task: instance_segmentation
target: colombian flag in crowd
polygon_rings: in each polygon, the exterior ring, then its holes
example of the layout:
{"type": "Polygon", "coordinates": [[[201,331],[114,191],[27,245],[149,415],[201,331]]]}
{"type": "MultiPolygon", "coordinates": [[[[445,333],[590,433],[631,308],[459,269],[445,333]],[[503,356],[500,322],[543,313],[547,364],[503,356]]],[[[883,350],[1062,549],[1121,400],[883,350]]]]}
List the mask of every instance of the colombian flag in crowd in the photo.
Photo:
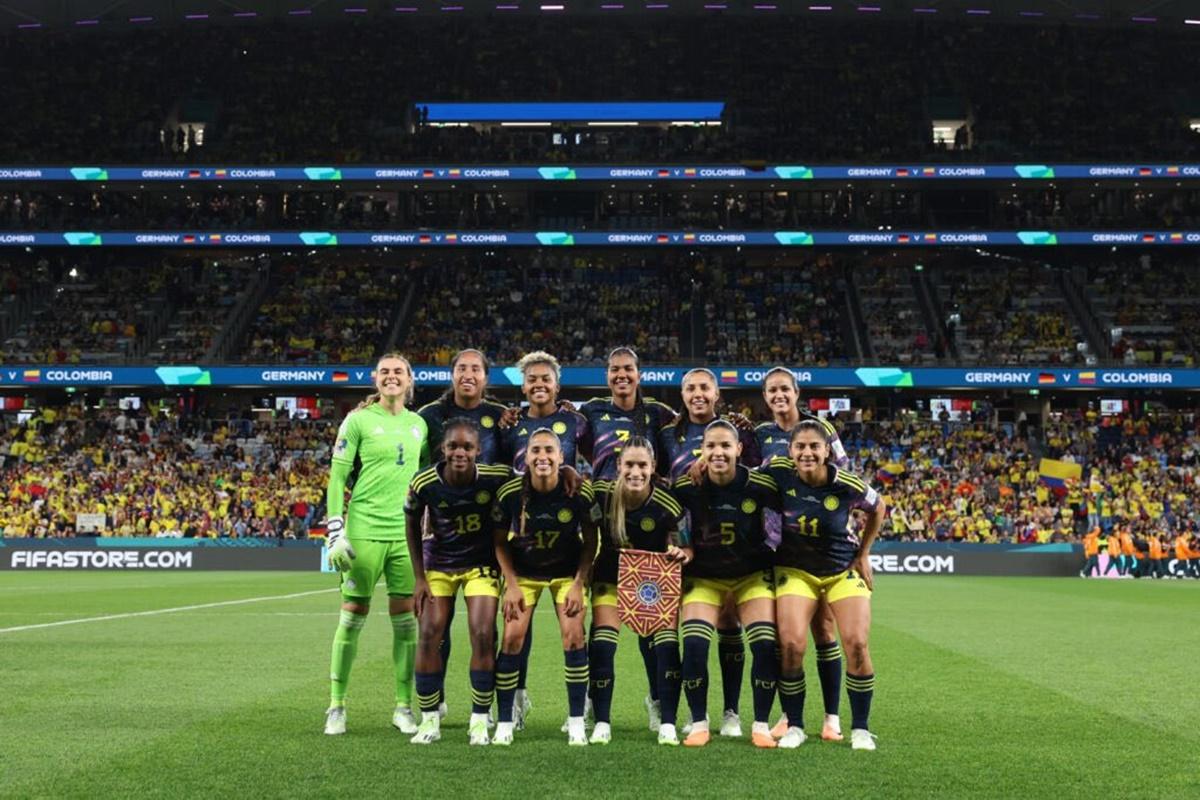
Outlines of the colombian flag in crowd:
{"type": "Polygon", "coordinates": [[[1053,459],[1042,458],[1039,463],[1039,478],[1042,483],[1054,489],[1065,489],[1067,480],[1080,480],[1082,475],[1082,465],[1053,459]]]}

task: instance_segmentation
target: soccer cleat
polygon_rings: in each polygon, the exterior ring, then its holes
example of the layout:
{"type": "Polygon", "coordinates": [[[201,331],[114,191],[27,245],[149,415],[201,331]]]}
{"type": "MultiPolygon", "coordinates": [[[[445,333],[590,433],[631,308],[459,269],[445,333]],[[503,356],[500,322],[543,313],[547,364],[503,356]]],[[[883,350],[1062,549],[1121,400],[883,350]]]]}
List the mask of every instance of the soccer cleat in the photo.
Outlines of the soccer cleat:
{"type": "MultiPolygon", "coordinates": [[[[585,698],[585,709],[583,718],[584,720],[585,727],[590,723],[594,723],[594,708],[591,698],[585,698]]],[[[569,724],[569,716],[560,727],[560,732],[567,733],[569,724]]]]}
{"type": "Polygon", "coordinates": [[[491,740],[491,744],[497,746],[508,746],[512,744],[513,740],[514,723],[510,722],[498,722],[494,733],[491,740]]]}
{"type": "Polygon", "coordinates": [[[587,746],[588,741],[583,717],[570,717],[568,720],[568,746],[587,746]]]}
{"type": "Polygon", "coordinates": [[[415,744],[431,744],[440,740],[441,736],[440,729],[440,719],[435,711],[423,719],[415,735],[410,739],[410,743],[415,744]]]}
{"type": "Polygon", "coordinates": [[[836,742],[844,739],[840,726],[840,721],[837,715],[826,714],[821,735],[822,740],[836,742]]]}
{"type": "Polygon", "coordinates": [[[439,703],[437,711],[440,719],[444,720],[448,715],[448,707],[447,702],[443,701],[439,703]]]}
{"type": "Polygon", "coordinates": [[[783,749],[793,749],[797,748],[806,741],[807,737],[803,729],[796,727],[790,727],[778,741],[777,746],[783,749]]]}
{"type": "Polygon", "coordinates": [[[533,705],[527,690],[517,690],[514,701],[513,716],[513,721],[515,726],[515,730],[519,731],[524,730],[526,717],[532,712],[533,705]]]}
{"type": "Polygon", "coordinates": [[[488,726],[486,718],[484,719],[473,719],[469,726],[469,744],[473,746],[489,745],[488,726]]]}
{"type": "Polygon", "coordinates": [[[611,741],[611,727],[609,723],[601,722],[597,722],[588,742],[594,745],[608,745],[611,741]]]}
{"type": "Polygon", "coordinates": [[[699,729],[694,729],[689,733],[682,744],[686,747],[702,747],[707,745],[711,739],[711,735],[707,728],[699,729]]]}
{"type": "Polygon", "coordinates": [[[662,724],[661,719],[661,708],[660,701],[654,700],[648,695],[643,699],[648,715],[649,730],[654,731],[659,730],[662,724]]]}
{"type": "Polygon", "coordinates": [[[752,726],[751,739],[754,746],[763,749],[773,749],[777,747],[776,739],[771,735],[768,723],[755,721],[752,726]]]}
{"type": "MultiPolygon", "coordinates": [[[[682,736],[686,737],[690,735],[694,726],[694,721],[691,716],[690,710],[686,710],[685,714],[687,721],[680,730],[682,736]]],[[[704,721],[707,725],[708,720],[707,716],[704,721]]]]}
{"type": "Polygon", "coordinates": [[[336,706],[328,709],[326,713],[326,719],[324,731],[325,735],[341,735],[346,733],[346,712],[344,706],[336,706]]]}
{"type": "Polygon", "coordinates": [[[771,734],[775,739],[780,739],[789,731],[789,723],[786,713],[779,718],[779,719],[775,725],[771,730],[771,734]]]}
{"type": "Polygon", "coordinates": [[[863,750],[872,751],[876,750],[876,746],[875,742],[876,736],[866,729],[852,729],[851,734],[851,746],[853,750],[863,750]]]}
{"type": "Polygon", "coordinates": [[[722,724],[719,734],[724,737],[734,737],[739,739],[743,734],[739,716],[735,711],[727,710],[724,712],[722,724]]]}
{"type": "Polygon", "coordinates": [[[680,742],[674,725],[670,724],[663,724],[659,726],[658,737],[658,744],[668,746],[679,746],[680,742]]]}
{"type": "Polygon", "coordinates": [[[398,729],[402,733],[410,735],[414,734],[418,731],[418,727],[410,707],[398,705],[395,709],[392,720],[392,725],[398,729]]]}

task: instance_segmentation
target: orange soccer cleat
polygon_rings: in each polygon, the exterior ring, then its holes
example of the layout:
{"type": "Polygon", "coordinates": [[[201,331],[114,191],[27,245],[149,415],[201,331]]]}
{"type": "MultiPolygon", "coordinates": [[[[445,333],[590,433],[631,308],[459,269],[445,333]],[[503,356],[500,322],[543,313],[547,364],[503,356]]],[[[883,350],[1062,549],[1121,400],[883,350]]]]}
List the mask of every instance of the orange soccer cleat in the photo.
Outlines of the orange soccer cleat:
{"type": "Polygon", "coordinates": [[[843,741],[844,737],[840,729],[840,723],[836,717],[832,717],[827,716],[822,729],[821,738],[825,741],[838,742],[843,741]]]}
{"type": "Polygon", "coordinates": [[[758,748],[767,749],[775,749],[778,745],[775,739],[770,732],[765,733],[761,732],[753,732],[751,738],[753,745],[758,748]]]}
{"type": "Polygon", "coordinates": [[[685,747],[702,747],[707,745],[712,737],[707,729],[701,730],[694,729],[686,738],[683,743],[685,747]]]}
{"type": "Polygon", "coordinates": [[[783,714],[773,728],[771,730],[771,736],[776,739],[782,738],[787,732],[789,728],[789,722],[786,714],[783,714]]]}

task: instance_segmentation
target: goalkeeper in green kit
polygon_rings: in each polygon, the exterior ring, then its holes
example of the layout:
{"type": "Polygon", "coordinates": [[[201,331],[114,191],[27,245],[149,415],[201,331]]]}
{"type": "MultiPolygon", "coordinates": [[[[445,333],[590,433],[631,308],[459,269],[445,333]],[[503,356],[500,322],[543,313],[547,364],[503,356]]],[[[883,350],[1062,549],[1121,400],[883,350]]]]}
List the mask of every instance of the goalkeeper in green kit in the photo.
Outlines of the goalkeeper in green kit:
{"type": "Polygon", "coordinates": [[[417,633],[412,600],[414,578],[407,547],[403,508],[411,479],[429,460],[426,422],[405,405],[412,399],[413,377],[410,363],[401,355],[389,352],[378,360],[375,372],[375,392],[343,420],[333,452],[327,499],[329,563],[341,573],[342,603],[340,621],[334,637],[331,661],[331,703],[326,715],[325,734],[336,735],[346,732],[345,697],[360,635],[377,582],[382,576],[386,582],[392,626],[396,697],[393,725],[409,735],[418,729],[412,712],[413,672],[417,633]],[[345,488],[353,475],[352,499],[343,518],[345,488]]]}

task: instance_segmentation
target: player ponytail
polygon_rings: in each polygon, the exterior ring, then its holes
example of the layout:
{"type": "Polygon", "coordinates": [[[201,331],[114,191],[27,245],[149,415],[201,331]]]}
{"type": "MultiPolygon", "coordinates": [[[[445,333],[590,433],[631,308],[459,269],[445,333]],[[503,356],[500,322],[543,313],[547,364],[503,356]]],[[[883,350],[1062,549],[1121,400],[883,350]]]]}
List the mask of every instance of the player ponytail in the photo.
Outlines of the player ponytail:
{"type": "Polygon", "coordinates": [[[618,472],[613,484],[613,489],[609,502],[610,534],[615,545],[619,548],[629,548],[631,544],[626,532],[626,507],[624,497],[625,486],[623,477],[620,472],[619,467],[621,460],[628,451],[634,449],[644,449],[649,453],[651,464],[651,493],[655,485],[653,474],[655,455],[652,443],[647,438],[634,435],[629,439],[618,456],[618,472]]]}

